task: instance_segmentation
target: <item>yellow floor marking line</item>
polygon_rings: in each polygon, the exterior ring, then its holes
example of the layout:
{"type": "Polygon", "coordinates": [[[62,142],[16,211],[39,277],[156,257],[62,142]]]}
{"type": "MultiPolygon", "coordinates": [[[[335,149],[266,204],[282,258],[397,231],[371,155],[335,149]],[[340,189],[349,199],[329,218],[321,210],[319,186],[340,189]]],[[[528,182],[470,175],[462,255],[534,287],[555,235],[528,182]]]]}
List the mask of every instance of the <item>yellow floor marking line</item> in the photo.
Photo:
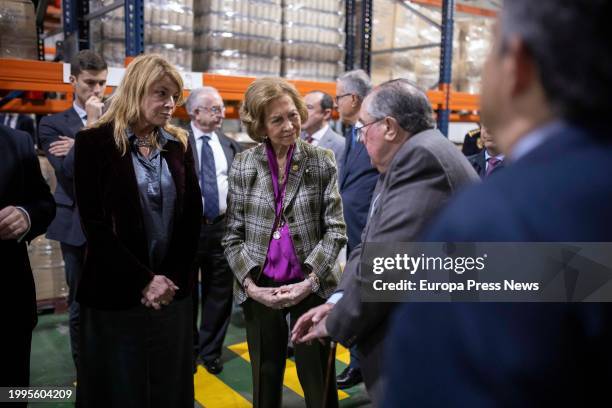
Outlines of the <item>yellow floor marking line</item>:
{"type": "Polygon", "coordinates": [[[347,365],[349,365],[350,361],[350,353],[348,349],[339,344],[337,344],[336,357],[336,359],[342,362],[347,365]]]}
{"type": "Polygon", "coordinates": [[[197,368],[197,372],[194,376],[195,398],[198,402],[205,407],[213,408],[218,407],[247,408],[251,408],[252,404],[240,394],[227,385],[216,376],[207,372],[200,364],[197,368]]]}
{"type": "MultiPolygon", "coordinates": [[[[287,359],[283,382],[286,387],[302,397],[304,397],[304,393],[297,374],[297,368],[294,361],[287,359]]],[[[247,342],[230,345],[228,348],[246,361],[250,362],[250,355],[249,357],[247,342]]],[[[338,397],[340,401],[351,396],[344,391],[338,390],[338,397]]]]}

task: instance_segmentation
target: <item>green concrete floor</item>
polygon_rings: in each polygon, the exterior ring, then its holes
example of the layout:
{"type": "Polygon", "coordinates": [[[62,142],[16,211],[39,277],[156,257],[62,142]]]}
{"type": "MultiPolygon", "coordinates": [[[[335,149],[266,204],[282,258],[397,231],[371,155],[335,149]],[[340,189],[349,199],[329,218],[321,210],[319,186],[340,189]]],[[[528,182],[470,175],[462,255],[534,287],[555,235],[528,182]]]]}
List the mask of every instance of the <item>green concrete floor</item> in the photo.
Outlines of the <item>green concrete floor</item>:
{"type": "MultiPolygon", "coordinates": [[[[201,401],[206,401],[206,408],[234,408],[251,406],[252,386],[250,366],[244,357],[226,347],[232,346],[234,350],[246,341],[244,329],[239,324],[231,324],[226,339],[223,357],[224,363],[224,371],[216,377],[210,375],[201,369],[196,377],[196,397],[201,401]],[[229,403],[227,398],[209,398],[214,397],[211,393],[221,393],[235,395],[242,403],[235,402],[229,403]]],[[[44,314],[39,316],[39,321],[33,335],[31,361],[31,386],[67,386],[74,385],[75,377],[75,372],[70,354],[67,314],[44,314]]],[[[340,401],[340,408],[370,407],[365,390],[362,384],[345,391],[349,396],[340,401]]],[[[286,377],[283,399],[283,407],[292,408],[304,407],[305,403],[303,398],[289,385],[286,377]]],[[[36,408],[57,407],[72,407],[73,403],[37,403],[30,405],[36,408]]],[[[347,366],[342,362],[336,359],[336,367],[338,374],[347,366]]],[[[205,406],[196,400],[193,407],[200,407],[205,406]]]]}

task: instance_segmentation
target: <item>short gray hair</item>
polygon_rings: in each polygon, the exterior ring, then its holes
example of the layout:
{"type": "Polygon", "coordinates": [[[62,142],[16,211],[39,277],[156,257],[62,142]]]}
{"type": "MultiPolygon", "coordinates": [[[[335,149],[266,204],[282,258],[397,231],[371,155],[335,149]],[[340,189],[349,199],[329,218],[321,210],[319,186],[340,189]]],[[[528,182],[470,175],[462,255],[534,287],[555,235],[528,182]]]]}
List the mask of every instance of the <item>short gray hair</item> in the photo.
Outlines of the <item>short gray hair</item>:
{"type": "Polygon", "coordinates": [[[190,116],[193,116],[193,111],[198,105],[200,97],[206,95],[210,95],[217,96],[222,99],[217,89],[213,87],[209,86],[204,86],[192,90],[188,98],[187,99],[185,104],[187,112],[190,116]]]}
{"type": "Polygon", "coordinates": [[[409,81],[404,79],[395,79],[386,82],[375,88],[371,97],[371,101],[367,109],[369,115],[374,119],[381,119],[387,116],[392,117],[397,121],[400,127],[412,135],[416,134],[425,130],[434,128],[435,124],[433,117],[433,111],[429,101],[425,93],[409,81]]]}
{"type": "Polygon", "coordinates": [[[364,70],[359,69],[355,70],[349,71],[341,75],[337,80],[342,83],[345,92],[358,95],[362,99],[366,97],[370,93],[372,86],[370,78],[364,70]]]}

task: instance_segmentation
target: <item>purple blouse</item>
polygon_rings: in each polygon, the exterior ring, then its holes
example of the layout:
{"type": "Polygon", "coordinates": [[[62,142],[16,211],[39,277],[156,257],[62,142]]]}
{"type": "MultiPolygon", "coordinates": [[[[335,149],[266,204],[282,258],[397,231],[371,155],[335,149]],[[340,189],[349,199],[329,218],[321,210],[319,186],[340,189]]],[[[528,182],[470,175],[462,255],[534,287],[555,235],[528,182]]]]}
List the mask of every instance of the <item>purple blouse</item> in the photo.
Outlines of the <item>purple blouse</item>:
{"type": "Polygon", "coordinates": [[[276,217],[278,220],[272,233],[270,239],[266,261],[263,270],[263,274],[276,282],[283,283],[303,279],[304,275],[292,241],[288,224],[286,224],[282,215],[283,209],[283,202],[293,154],[296,145],[291,146],[287,154],[285,173],[285,178],[283,184],[279,186],[279,175],[277,158],[269,141],[266,141],[266,148],[269,166],[271,173],[275,197],[276,217]]]}

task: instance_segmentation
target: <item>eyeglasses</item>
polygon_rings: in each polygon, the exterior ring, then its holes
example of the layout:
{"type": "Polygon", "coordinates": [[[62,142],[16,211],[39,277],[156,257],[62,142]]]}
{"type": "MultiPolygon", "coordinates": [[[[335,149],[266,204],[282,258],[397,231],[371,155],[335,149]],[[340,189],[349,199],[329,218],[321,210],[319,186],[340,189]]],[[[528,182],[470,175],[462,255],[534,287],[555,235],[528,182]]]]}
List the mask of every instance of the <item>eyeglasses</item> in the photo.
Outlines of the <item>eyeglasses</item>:
{"type": "Polygon", "coordinates": [[[378,119],[367,124],[362,125],[361,127],[355,128],[355,133],[357,136],[357,141],[362,142],[363,144],[364,139],[367,135],[368,129],[367,131],[366,129],[364,134],[364,130],[372,125],[385,119],[384,117],[379,119],[378,119]]]}
{"type": "Polygon", "coordinates": [[[338,104],[340,99],[346,96],[353,95],[352,93],[348,93],[344,94],[335,96],[335,100],[336,104],[338,104]]]}
{"type": "Polygon", "coordinates": [[[213,106],[209,108],[207,107],[200,107],[202,106],[198,107],[195,109],[202,110],[208,113],[219,114],[223,114],[225,111],[225,106],[213,106]]]}

